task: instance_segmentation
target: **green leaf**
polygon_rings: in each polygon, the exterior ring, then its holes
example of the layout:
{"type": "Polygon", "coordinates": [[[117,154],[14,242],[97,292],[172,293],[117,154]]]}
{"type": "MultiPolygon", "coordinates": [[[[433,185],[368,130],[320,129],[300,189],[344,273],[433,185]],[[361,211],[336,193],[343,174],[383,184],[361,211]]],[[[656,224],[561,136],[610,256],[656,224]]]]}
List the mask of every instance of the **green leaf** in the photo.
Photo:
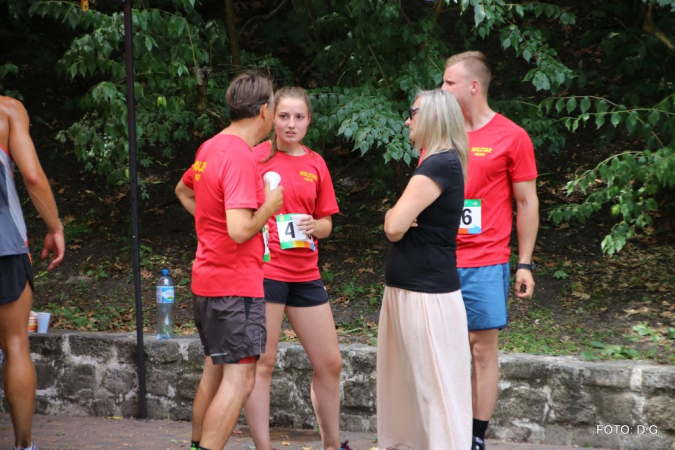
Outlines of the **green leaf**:
{"type": "Polygon", "coordinates": [[[605,121],[605,115],[596,115],[595,118],[596,127],[599,129],[600,128],[604,125],[605,121]]]}
{"type": "Polygon", "coordinates": [[[474,6],[474,19],[475,25],[477,28],[480,24],[485,18],[486,14],[485,15],[485,10],[482,4],[477,4],[479,5],[474,6]]]}
{"type": "Polygon", "coordinates": [[[584,97],[581,102],[580,105],[582,114],[583,113],[584,113],[589,110],[589,109],[591,106],[591,102],[589,98],[588,97],[584,97]]]}
{"type": "Polygon", "coordinates": [[[659,122],[660,116],[660,112],[656,110],[652,110],[649,114],[648,116],[648,120],[651,125],[654,126],[659,122]]]}
{"type": "Polygon", "coordinates": [[[616,127],[617,126],[620,124],[623,118],[621,113],[616,112],[614,113],[613,113],[611,117],[611,121],[612,125],[616,127]]]}
{"type": "Polygon", "coordinates": [[[571,114],[577,106],[577,101],[575,97],[571,97],[573,98],[569,98],[566,104],[566,108],[567,112],[571,114]]]}
{"type": "Polygon", "coordinates": [[[627,121],[626,119],[626,124],[628,131],[632,133],[634,131],[638,121],[639,117],[639,113],[636,111],[632,111],[628,116],[627,121]]]}
{"type": "Polygon", "coordinates": [[[152,42],[150,38],[146,36],[145,39],[145,46],[149,53],[152,49],[152,42]]]}

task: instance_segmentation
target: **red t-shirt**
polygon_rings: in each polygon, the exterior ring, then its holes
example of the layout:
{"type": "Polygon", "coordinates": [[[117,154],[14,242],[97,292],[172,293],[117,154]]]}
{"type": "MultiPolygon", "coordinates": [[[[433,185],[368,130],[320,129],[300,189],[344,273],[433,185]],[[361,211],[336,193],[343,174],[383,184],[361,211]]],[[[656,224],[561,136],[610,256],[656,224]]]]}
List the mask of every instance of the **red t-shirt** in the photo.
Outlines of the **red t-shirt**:
{"type": "Polygon", "coordinates": [[[533,145],[526,131],[502,115],[496,114],[490,122],[480,129],[469,133],[469,158],[467,178],[465,186],[465,199],[481,200],[481,209],[482,221],[480,234],[457,234],[457,266],[461,268],[486,266],[507,263],[511,257],[509,244],[513,221],[513,192],[512,183],[527,181],[538,178],[533,145]]]}
{"type": "Polygon", "coordinates": [[[264,245],[261,233],[239,245],[230,238],[227,227],[226,209],[257,209],[265,200],[264,186],[252,150],[245,141],[234,135],[219,134],[203,143],[197,153],[195,163],[183,175],[183,183],[194,190],[196,203],[195,224],[198,241],[196,256],[192,270],[192,292],[197,295],[209,297],[231,296],[264,297],[262,263],[264,245]]]}
{"type": "MultiPolygon", "coordinates": [[[[284,200],[282,208],[267,222],[270,232],[269,244],[270,261],[263,264],[265,278],[288,282],[302,282],[320,279],[320,273],[318,267],[318,240],[313,238],[315,250],[307,248],[297,248],[281,249],[275,216],[286,214],[308,214],[317,219],[336,214],[339,210],[330,174],[322,157],[305,147],[306,154],[299,156],[290,156],[278,150],[272,159],[265,163],[259,163],[260,176],[269,171],[277,172],[281,176],[280,186],[284,187],[284,200]]],[[[252,149],[258,162],[264,160],[269,154],[271,143],[267,141],[252,149]]]]}

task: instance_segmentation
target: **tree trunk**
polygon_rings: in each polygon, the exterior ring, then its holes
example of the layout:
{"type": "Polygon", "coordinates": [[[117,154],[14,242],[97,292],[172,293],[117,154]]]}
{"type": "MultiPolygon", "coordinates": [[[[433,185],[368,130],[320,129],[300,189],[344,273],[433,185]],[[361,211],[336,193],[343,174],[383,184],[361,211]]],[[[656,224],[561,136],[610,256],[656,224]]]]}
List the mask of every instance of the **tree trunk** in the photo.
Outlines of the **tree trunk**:
{"type": "Polygon", "coordinates": [[[226,25],[233,65],[237,70],[241,70],[241,63],[238,42],[238,37],[235,26],[235,17],[233,4],[233,0],[225,0],[226,25]]]}

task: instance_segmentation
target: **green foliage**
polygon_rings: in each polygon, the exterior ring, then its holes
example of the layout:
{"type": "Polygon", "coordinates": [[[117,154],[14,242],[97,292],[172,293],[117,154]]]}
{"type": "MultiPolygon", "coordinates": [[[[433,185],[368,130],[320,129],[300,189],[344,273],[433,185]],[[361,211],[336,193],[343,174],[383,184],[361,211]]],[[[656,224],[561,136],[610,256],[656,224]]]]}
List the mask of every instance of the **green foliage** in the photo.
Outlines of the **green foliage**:
{"type": "MultiPolygon", "coordinates": [[[[589,126],[597,129],[598,142],[587,142],[597,156],[592,169],[580,170],[568,184],[567,191],[583,200],[556,208],[549,214],[553,221],[585,220],[608,206],[615,217],[615,226],[602,244],[606,253],[618,252],[639,229],[653,225],[656,212],[674,203],[667,194],[673,186],[673,132],[675,128],[672,69],[675,46],[675,0],[535,2],[508,2],[504,0],[450,0],[410,4],[396,0],[358,0],[289,2],[277,9],[278,2],[263,0],[259,2],[235,2],[242,65],[271,71],[279,84],[310,86],[314,117],[306,143],[318,149],[346,144],[361,155],[374,151],[387,164],[411,164],[415,158],[404,122],[416,91],[440,85],[445,57],[462,50],[450,45],[460,41],[466,49],[501,48],[503,57],[490,56],[501,82],[522,91],[521,97],[491,98],[493,108],[509,116],[528,131],[539,154],[563,155],[570,134],[589,126]]],[[[229,122],[223,98],[230,79],[241,67],[234,67],[222,1],[159,0],[151,3],[134,2],[133,18],[138,144],[141,166],[152,164],[148,150],[153,147],[164,157],[170,157],[174,146],[195,136],[208,136],[229,122]]],[[[51,47],[59,56],[57,70],[68,81],[81,86],[84,93],[75,103],[82,117],[56,136],[63,145],[72,145],[85,167],[107,178],[110,183],[127,182],[128,145],[127,136],[123,16],[118,5],[98,2],[86,13],[75,0],[13,2],[0,0],[9,29],[25,33],[27,41],[43,42],[47,39],[33,29],[55,27],[43,33],[56,41],[51,47]]],[[[0,82],[17,71],[16,66],[0,66],[0,82]]]]}
{"type": "Polygon", "coordinates": [[[12,64],[5,64],[0,66],[0,95],[3,95],[23,100],[23,97],[19,91],[5,89],[2,84],[3,79],[8,75],[17,75],[19,71],[17,66],[12,64]]]}
{"type": "Polygon", "coordinates": [[[636,228],[644,228],[653,225],[653,213],[659,209],[658,195],[665,190],[675,186],[675,150],[666,146],[673,142],[673,131],[675,127],[675,114],[669,111],[675,109],[675,96],[671,95],[650,108],[629,108],[624,105],[617,105],[603,98],[575,97],[549,99],[546,103],[546,108],[555,108],[556,112],[570,114],[578,110],[580,115],[563,118],[565,125],[571,132],[592,119],[597,129],[610,124],[615,128],[624,125],[629,136],[641,137],[647,148],[643,150],[629,151],[614,155],[599,163],[595,168],[585,171],[567,184],[568,196],[579,191],[585,196],[584,202],[555,208],[549,215],[555,223],[576,219],[583,222],[601,209],[604,204],[612,204],[610,213],[618,219],[610,234],[602,240],[603,251],[612,254],[621,250],[627,241],[635,234],[636,228]]]}
{"type": "MultiPolygon", "coordinates": [[[[215,104],[219,110],[223,110],[224,93],[229,77],[227,72],[214,72],[211,67],[225,48],[224,24],[217,20],[206,20],[194,12],[194,0],[178,2],[173,10],[154,8],[134,9],[132,14],[135,74],[136,130],[141,166],[148,166],[152,161],[141,151],[147,146],[157,146],[162,149],[164,156],[169,156],[175,142],[187,140],[194,133],[212,134],[217,130],[206,105],[215,104]]],[[[111,184],[128,180],[128,134],[125,75],[123,14],[119,12],[106,13],[92,9],[83,13],[77,4],[63,1],[33,3],[28,12],[32,15],[60,21],[78,34],[57,64],[60,73],[71,79],[81,78],[88,83],[94,82],[78,103],[85,113],[80,120],[57,135],[57,140],[65,144],[72,140],[77,157],[86,163],[84,167],[106,177],[111,184]]]]}

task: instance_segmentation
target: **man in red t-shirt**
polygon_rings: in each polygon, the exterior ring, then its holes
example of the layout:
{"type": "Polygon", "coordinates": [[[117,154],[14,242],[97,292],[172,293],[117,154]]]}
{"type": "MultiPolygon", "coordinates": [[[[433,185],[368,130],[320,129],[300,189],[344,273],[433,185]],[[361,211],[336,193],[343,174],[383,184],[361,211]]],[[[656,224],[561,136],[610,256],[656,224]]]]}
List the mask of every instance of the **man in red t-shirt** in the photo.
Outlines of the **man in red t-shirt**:
{"type": "Polygon", "coordinates": [[[515,275],[515,295],[520,298],[531,298],[534,288],[532,255],[539,226],[538,199],[536,191],[537,172],[533,146],[525,130],[490,108],[487,99],[491,72],[486,56],[479,52],[472,51],[454,55],[446,61],[442,89],[453,94],[461,106],[469,139],[469,159],[467,179],[465,186],[465,205],[457,241],[457,262],[462,293],[467,311],[472,359],[473,450],[484,450],[485,433],[497,399],[499,374],[498,357],[498,331],[508,323],[507,305],[510,277],[510,241],[513,219],[513,197],[517,208],[516,224],[518,239],[518,262],[515,275]]]}
{"type": "Polygon", "coordinates": [[[186,209],[194,215],[198,246],[192,272],[192,287],[195,321],[206,356],[203,375],[193,404],[192,449],[220,449],[224,447],[253,388],[255,380],[256,361],[265,350],[266,337],[262,263],[264,247],[261,231],[268,218],[281,208],[283,202],[282,187],[272,190],[262,182],[252,147],[266,137],[271,130],[273,114],[273,89],[270,79],[253,72],[245,72],[233,80],[226,94],[231,124],[220,133],[204,143],[197,152],[195,163],[187,170],[176,188],[176,194],[186,209]]]}

